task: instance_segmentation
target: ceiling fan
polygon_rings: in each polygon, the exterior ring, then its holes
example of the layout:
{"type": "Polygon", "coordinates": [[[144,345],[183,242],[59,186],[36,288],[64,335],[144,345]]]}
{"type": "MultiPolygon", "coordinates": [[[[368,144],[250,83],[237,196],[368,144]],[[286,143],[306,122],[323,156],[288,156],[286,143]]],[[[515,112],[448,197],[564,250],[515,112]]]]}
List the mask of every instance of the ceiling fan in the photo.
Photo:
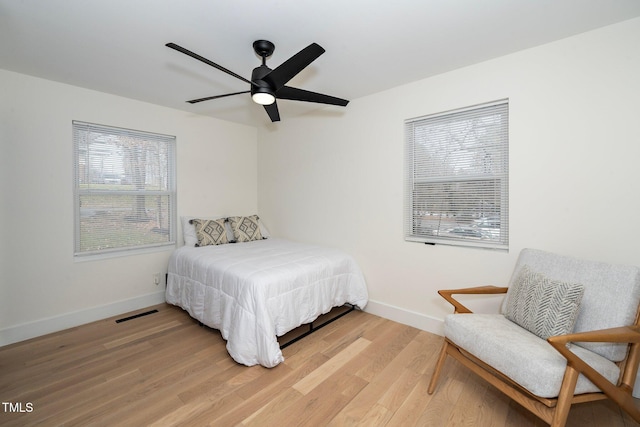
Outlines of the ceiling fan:
{"type": "Polygon", "coordinates": [[[167,43],[166,46],[187,55],[245,82],[250,84],[250,90],[206,97],[187,101],[191,104],[239,94],[250,93],[254,102],[263,105],[272,122],[280,121],[276,99],[281,99],[310,102],[342,106],[346,106],[350,101],[331,96],[287,86],[285,84],[326,51],[319,44],[313,43],[306,47],[273,70],[266,66],[266,59],[271,56],[275,48],[274,44],[266,40],[258,40],[253,43],[254,52],[262,58],[262,65],[253,69],[251,81],[205,58],[174,43],[167,43]]]}

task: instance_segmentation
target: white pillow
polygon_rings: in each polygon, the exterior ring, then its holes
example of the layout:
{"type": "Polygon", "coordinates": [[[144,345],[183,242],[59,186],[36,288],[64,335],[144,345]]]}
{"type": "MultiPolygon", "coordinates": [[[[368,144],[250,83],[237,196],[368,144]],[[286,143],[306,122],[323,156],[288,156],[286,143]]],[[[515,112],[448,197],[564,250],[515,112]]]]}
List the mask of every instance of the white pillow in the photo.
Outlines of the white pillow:
{"type": "Polygon", "coordinates": [[[269,231],[268,230],[262,221],[262,220],[259,219],[259,225],[261,234],[263,238],[267,238],[270,237],[269,231]]]}
{"type": "MultiPolygon", "coordinates": [[[[184,245],[194,247],[198,242],[196,231],[194,225],[189,223],[190,220],[195,219],[212,220],[230,217],[227,215],[216,215],[212,216],[181,216],[182,229],[184,245]]],[[[260,231],[263,237],[266,238],[271,236],[261,220],[259,220],[260,231]]],[[[235,239],[229,222],[226,222],[226,228],[228,240],[231,241],[235,239]]]]}

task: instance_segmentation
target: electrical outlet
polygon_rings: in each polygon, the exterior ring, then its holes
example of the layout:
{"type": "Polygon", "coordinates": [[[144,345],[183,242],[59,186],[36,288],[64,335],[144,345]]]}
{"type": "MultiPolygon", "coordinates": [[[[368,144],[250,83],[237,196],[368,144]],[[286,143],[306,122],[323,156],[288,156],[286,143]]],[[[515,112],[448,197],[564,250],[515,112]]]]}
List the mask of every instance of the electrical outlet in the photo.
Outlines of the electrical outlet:
{"type": "Polygon", "coordinates": [[[160,285],[161,277],[161,273],[155,273],[153,276],[154,284],[156,285],[160,285]]]}

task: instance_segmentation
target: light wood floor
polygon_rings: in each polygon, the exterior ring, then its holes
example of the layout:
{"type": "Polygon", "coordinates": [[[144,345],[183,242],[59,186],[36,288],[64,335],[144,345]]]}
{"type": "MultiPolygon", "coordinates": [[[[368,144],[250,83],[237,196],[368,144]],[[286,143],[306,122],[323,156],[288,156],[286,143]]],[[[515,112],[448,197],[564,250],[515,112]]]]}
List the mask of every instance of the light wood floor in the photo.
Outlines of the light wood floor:
{"type": "MultiPolygon", "coordinates": [[[[435,395],[427,396],[426,387],[443,338],[363,312],[354,312],[285,349],[285,362],[272,369],[238,365],[227,354],[224,342],[217,331],[201,327],[179,308],[159,304],[158,313],[117,324],[113,318],[0,348],[0,400],[20,405],[24,412],[7,412],[7,403],[0,407],[0,426],[82,426],[93,425],[116,426],[237,426],[413,426],[540,426],[544,424],[450,358],[435,395]]],[[[637,426],[611,403],[605,401],[580,405],[570,411],[568,426],[637,426]]]]}

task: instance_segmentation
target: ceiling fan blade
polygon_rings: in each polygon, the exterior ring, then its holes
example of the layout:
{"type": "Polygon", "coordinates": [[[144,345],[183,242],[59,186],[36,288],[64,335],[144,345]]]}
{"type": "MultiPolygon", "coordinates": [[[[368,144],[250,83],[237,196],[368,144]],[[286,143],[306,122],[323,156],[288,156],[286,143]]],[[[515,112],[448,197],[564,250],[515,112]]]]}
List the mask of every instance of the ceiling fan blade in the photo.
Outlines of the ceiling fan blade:
{"type": "Polygon", "coordinates": [[[316,43],[313,43],[308,46],[293,56],[276,68],[263,78],[267,83],[277,91],[296,75],[326,51],[316,43]]]}
{"type": "Polygon", "coordinates": [[[277,102],[275,102],[269,105],[264,105],[265,110],[269,116],[272,122],[275,122],[280,121],[280,117],[277,105],[277,102]]]}
{"type": "Polygon", "coordinates": [[[174,43],[167,43],[166,46],[189,56],[215,68],[241,80],[252,85],[257,86],[256,84],[249,80],[221,66],[203,57],[180,46],[174,43]]]}
{"type": "Polygon", "coordinates": [[[314,92],[304,90],[287,86],[285,86],[275,92],[278,99],[285,99],[290,100],[311,102],[342,106],[346,106],[350,101],[335,97],[314,92]]]}
{"type": "Polygon", "coordinates": [[[238,92],[220,95],[201,98],[187,101],[186,102],[193,104],[198,103],[204,101],[212,100],[214,99],[226,97],[241,94],[248,93],[251,91],[240,91],[242,92],[238,92]]]}

